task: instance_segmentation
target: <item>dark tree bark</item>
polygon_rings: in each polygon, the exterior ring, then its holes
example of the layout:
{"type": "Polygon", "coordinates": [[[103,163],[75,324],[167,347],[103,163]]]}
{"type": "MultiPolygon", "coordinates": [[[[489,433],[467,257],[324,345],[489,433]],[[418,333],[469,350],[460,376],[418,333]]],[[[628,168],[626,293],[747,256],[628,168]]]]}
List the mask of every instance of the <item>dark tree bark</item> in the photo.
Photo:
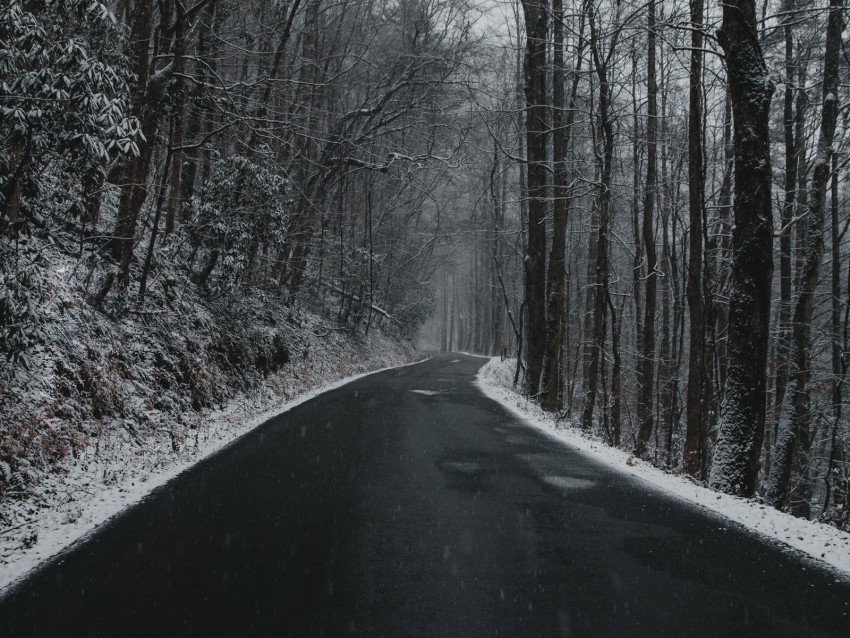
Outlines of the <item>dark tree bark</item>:
{"type": "Polygon", "coordinates": [[[823,513],[828,512],[835,482],[834,471],[839,453],[839,430],[842,412],[842,399],[846,362],[842,348],[841,325],[841,290],[840,285],[841,263],[841,254],[839,228],[839,208],[838,169],[837,154],[832,155],[831,200],[831,293],[830,321],[832,342],[831,346],[832,388],[832,402],[831,411],[832,423],[827,470],[824,477],[825,489],[823,513]]]}
{"type": "Polygon", "coordinates": [[[153,260],[154,253],[159,231],[160,224],[166,193],[166,185],[169,178],[169,171],[173,164],[170,164],[169,159],[173,150],[169,147],[162,173],[152,227],[142,271],[140,276],[139,287],[137,298],[137,304],[139,308],[144,306],[147,289],[147,284],[153,260]]]}
{"type": "Polygon", "coordinates": [[[445,271],[443,271],[442,280],[441,313],[442,311],[441,332],[441,337],[440,352],[448,352],[448,336],[449,314],[448,287],[448,280],[445,271]]]}
{"type": "MultiPolygon", "coordinates": [[[[724,114],[723,142],[724,170],[718,199],[720,238],[715,263],[715,271],[717,275],[716,290],[722,292],[727,290],[731,271],[730,266],[732,251],[730,214],[732,207],[732,178],[734,171],[734,145],[732,139],[732,125],[731,102],[727,95],[724,114]]],[[[718,299],[715,318],[715,334],[719,335],[715,342],[715,374],[717,391],[713,399],[712,410],[719,416],[728,365],[728,346],[729,304],[721,295],[718,299]]]]}
{"type": "Polygon", "coordinates": [[[211,152],[204,149],[208,144],[217,119],[208,102],[211,100],[207,86],[208,77],[218,74],[218,60],[219,50],[222,44],[213,34],[220,28],[223,20],[222,13],[217,10],[216,0],[211,0],[206,6],[199,24],[196,57],[203,62],[196,64],[193,92],[193,100],[189,102],[194,107],[189,117],[185,136],[188,141],[187,147],[184,151],[181,168],[180,193],[178,200],[178,217],[184,221],[190,216],[191,210],[186,204],[193,196],[198,182],[205,180],[208,174],[211,152]]]}
{"type": "MultiPolygon", "coordinates": [[[[606,299],[611,316],[611,343],[613,362],[611,389],[611,418],[610,437],[607,443],[614,447],[619,447],[621,443],[622,399],[622,359],[620,349],[620,327],[621,323],[610,296],[609,290],[606,299]]],[[[622,315],[622,305],[619,314],[622,315]]]]}
{"type": "Polygon", "coordinates": [[[546,173],[548,116],[546,83],[548,10],[548,3],[543,0],[522,0],[526,31],[525,86],[527,157],[527,237],[527,247],[525,259],[526,351],[526,373],[524,391],[528,396],[537,396],[539,392],[546,342],[546,306],[545,302],[546,252],[546,235],[545,228],[547,177],[546,173]]]}
{"type": "Polygon", "coordinates": [[[175,87],[175,100],[170,149],[170,195],[168,199],[164,232],[166,237],[173,233],[180,192],[184,154],[183,145],[185,121],[186,90],[184,77],[190,24],[186,12],[181,3],[177,1],[176,5],[177,17],[175,25],[175,40],[173,60],[173,71],[175,87]]]}
{"type": "Polygon", "coordinates": [[[683,455],[683,469],[686,474],[704,479],[707,468],[706,449],[707,415],[711,399],[705,392],[710,373],[706,354],[706,327],[703,288],[703,242],[705,218],[705,177],[703,151],[703,93],[702,76],[704,39],[703,32],[704,5],[703,0],[690,0],[691,22],[691,45],[688,132],[688,180],[690,229],[687,280],[687,297],[690,316],[690,327],[686,427],[683,455]]]}
{"type": "MultiPolygon", "coordinates": [[[[776,508],[784,508],[788,502],[790,478],[795,445],[800,440],[800,454],[807,454],[811,441],[810,386],[811,328],[815,291],[819,280],[820,264],[824,248],[824,215],[828,182],[831,169],[832,147],[839,107],[838,102],[839,69],[843,20],[843,0],[831,0],[827,30],[824,62],[821,127],[808,203],[808,219],[807,244],[798,284],[793,315],[793,325],[789,373],[790,384],[786,392],[774,452],[772,457],[767,492],[768,499],[776,508]]],[[[806,463],[800,465],[805,472],[806,463]]],[[[802,510],[809,509],[805,503],[802,510]]]]}
{"type": "Polygon", "coordinates": [[[807,66],[811,51],[807,50],[805,54],[802,46],[798,42],[797,67],[797,92],[795,122],[795,142],[797,154],[797,176],[794,231],[794,272],[793,281],[798,281],[801,273],[805,250],[807,225],[804,213],[808,206],[808,195],[806,184],[808,169],[806,158],[809,138],[806,134],[806,117],[811,105],[809,96],[805,89],[808,72],[807,66]]]}
{"type": "Polygon", "coordinates": [[[791,234],[795,203],[798,168],[798,153],[795,141],[794,89],[795,73],[793,26],[795,18],[793,11],[795,0],[788,0],[785,7],[786,14],[784,27],[785,51],[785,81],[783,115],[783,124],[785,155],[784,203],[781,209],[780,255],[780,292],[778,326],[778,336],[775,355],[776,367],[774,410],[777,421],[783,400],[788,377],[788,357],[790,346],[789,341],[792,286],[791,259],[791,234]]]}
{"type": "Polygon", "coordinates": [[[728,493],[751,496],[757,488],[758,462],[764,433],[766,390],[766,370],[773,256],[772,252],[773,224],[771,206],[771,169],[768,126],[770,104],[774,89],[765,64],[758,38],[754,0],[728,0],[723,5],[723,19],[718,38],[725,55],[734,126],[734,224],[729,316],[728,368],[717,443],[709,480],[711,488],[728,493]]]}
{"type": "Polygon", "coordinates": [[[498,139],[493,139],[493,157],[491,166],[489,187],[492,207],[492,218],[491,257],[494,267],[490,269],[490,302],[491,316],[490,321],[492,329],[491,354],[495,354],[497,350],[501,352],[502,344],[507,345],[509,340],[504,331],[503,324],[504,314],[499,295],[499,288],[498,265],[501,261],[501,248],[500,234],[504,225],[503,202],[500,189],[503,182],[502,167],[498,139]]]}
{"type": "MultiPolygon", "coordinates": [[[[642,352],[642,317],[643,313],[641,284],[642,280],[643,249],[640,218],[641,208],[640,196],[641,166],[641,151],[640,128],[637,83],[636,74],[632,74],[631,82],[632,94],[632,110],[633,130],[632,153],[632,182],[631,217],[633,238],[635,248],[632,262],[635,344],[635,348],[638,353],[642,352]]],[[[637,69],[637,50],[632,52],[632,63],[637,69]]]]}
{"type": "Polygon", "coordinates": [[[542,383],[542,405],[545,410],[552,412],[560,408],[560,375],[566,316],[566,241],[570,196],[568,185],[567,155],[575,113],[575,108],[582,61],[583,16],[581,22],[576,66],[573,76],[568,106],[565,98],[564,45],[563,23],[564,15],[562,0],[554,0],[553,110],[554,200],[553,238],[549,261],[548,300],[546,343],[542,383]]]}
{"type": "Polygon", "coordinates": [[[599,192],[599,225],[596,236],[594,266],[592,334],[586,336],[592,342],[585,380],[585,387],[581,421],[583,429],[591,429],[593,422],[593,416],[596,400],[600,362],[604,350],[607,307],[608,265],[608,238],[611,209],[611,183],[614,153],[614,127],[610,111],[611,91],[608,75],[610,57],[615,49],[619,29],[615,33],[605,56],[600,52],[594,12],[592,3],[587,3],[587,19],[590,32],[590,48],[599,85],[599,124],[601,151],[597,157],[600,177],[599,192]]]}
{"type": "Polygon", "coordinates": [[[638,433],[634,452],[639,458],[644,455],[654,427],[653,406],[654,398],[655,354],[655,320],[657,297],[657,259],[654,228],[655,206],[657,195],[657,92],[656,67],[655,0],[649,0],[647,7],[648,15],[647,88],[647,118],[646,131],[647,153],[647,173],[644,197],[644,212],[642,236],[646,259],[645,300],[640,354],[637,367],[638,399],[637,403],[638,433]]]}

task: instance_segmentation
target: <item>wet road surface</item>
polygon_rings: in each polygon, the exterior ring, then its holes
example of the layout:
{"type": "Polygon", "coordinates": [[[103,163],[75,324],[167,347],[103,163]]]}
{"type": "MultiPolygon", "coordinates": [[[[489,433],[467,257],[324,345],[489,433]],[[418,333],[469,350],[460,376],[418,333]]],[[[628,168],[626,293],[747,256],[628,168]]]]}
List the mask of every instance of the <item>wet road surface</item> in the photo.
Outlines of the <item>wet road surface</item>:
{"type": "Polygon", "coordinates": [[[651,636],[843,636],[850,636],[850,584],[725,522],[618,474],[528,428],[473,387],[474,375],[485,360],[461,355],[443,355],[421,364],[372,375],[316,398],[272,420],[159,489],[85,541],[51,561],[0,599],[0,636],[32,636],[651,636]]]}

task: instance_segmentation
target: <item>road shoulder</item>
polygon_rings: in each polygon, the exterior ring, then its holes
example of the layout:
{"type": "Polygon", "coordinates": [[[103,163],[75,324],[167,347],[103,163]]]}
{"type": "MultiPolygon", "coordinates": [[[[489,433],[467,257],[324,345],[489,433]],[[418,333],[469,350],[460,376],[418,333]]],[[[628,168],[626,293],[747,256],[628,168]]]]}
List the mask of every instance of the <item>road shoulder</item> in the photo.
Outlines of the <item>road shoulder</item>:
{"type": "Polygon", "coordinates": [[[850,582],[850,535],[831,526],[790,516],[754,499],[745,499],[715,492],[680,475],[670,474],[637,459],[624,450],[609,447],[597,439],[592,438],[566,421],[557,419],[555,415],[546,412],[513,389],[514,360],[500,361],[499,357],[494,357],[478,371],[476,385],[484,395],[500,404],[528,425],[542,432],[558,442],[576,449],[623,474],[639,479],[671,496],[699,507],[736,524],[787,550],[800,555],[835,574],[836,578],[850,582]]]}
{"type": "Polygon", "coordinates": [[[111,519],[143,500],[156,489],[206,459],[220,452],[264,423],[314,398],[365,377],[385,371],[420,363],[428,358],[406,363],[396,353],[386,352],[384,357],[356,366],[363,371],[334,380],[330,374],[319,380],[317,385],[303,387],[298,395],[251,403],[246,397],[230,402],[226,409],[206,414],[202,436],[176,454],[159,458],[154,465],[135,463],[130,458],[119,480],[106,481],[84,456],[63,476],[52,477],[52,485],[46,486],[49,503],[29,512],[22,506],[18,522],[0,532],[0,597],[34,569],[89,536],[111,519]]]}

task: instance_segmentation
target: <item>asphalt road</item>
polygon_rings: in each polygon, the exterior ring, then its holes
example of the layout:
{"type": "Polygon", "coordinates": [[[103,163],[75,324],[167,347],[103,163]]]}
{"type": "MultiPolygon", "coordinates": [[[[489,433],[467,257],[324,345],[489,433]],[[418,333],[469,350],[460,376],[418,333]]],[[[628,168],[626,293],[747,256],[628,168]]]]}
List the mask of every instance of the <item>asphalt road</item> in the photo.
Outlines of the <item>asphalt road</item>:
{"type": "Polygon", "coordinates": [[[601,466],[527,427],[474,388],[474,374],[484,359],[453,355],[367,377],[310,401],[274,419],[156,491],[150,497],[45,566],[0,599],[0,636],[37,636],[521,636],[735,636],[850,636],[850,584],[724,522],[601,466]]]}

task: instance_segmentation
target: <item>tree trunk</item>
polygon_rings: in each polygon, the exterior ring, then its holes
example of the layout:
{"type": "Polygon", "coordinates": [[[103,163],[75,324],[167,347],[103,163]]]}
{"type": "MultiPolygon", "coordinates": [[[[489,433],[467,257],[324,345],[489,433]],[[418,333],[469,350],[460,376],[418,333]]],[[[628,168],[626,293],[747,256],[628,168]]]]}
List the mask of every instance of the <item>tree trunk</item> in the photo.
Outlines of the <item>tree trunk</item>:
{"type": "Polygon", "coordinates": [[[527,234],[527,250],[525,258],[526,339],[526,361],[527,365],[524,392],[529,396],[537,396],[539,392],[546,340],[545,280],[546,240],[545,225],[547,176],[546,172],[547,150],[547,92],[546,87],[548,3],[542,0],[522,0],[526,32],[525,85],[527,153],[528,179],[526,197],[528,201],[527,234]]]}
{"type": "Polygon", "coordinates": [[[592,334],[586,338],[592,339],[589,363],[585,380],[585,393],[582,411],[582,428],[587,430],[592,427],[600,363],[604,348],[607,307],[606,301],[608,277],[608,237],[610,221],[611,197],[610,189],[614,152],[614,128],[610,112],[611,88],[609,83],[607,66],[609,58],[603,58],[599,51],[593,6],[589,2],[587,18],[591,33],[590,46],[599,83],[599,127],[602,146],[602,152],[597,161],[600,165],[599,226],[597,233],[593,290],[593,313],[592,334]]]}
{"type": "MultiPolygon", "coordinates": [[[[620,319],[611,299],[610,292],[607,293],[606,299],[611,316],[611,342],[613,362],[611,389],[611,423],[609,445],[617,447],[621,444],[622,382],[620,343],[620,319]]],[[[622,315],[622,306],[619,315],[622,315]]]]}
{"type": "MultiPolygon", "coordinates": [[[[635,247],[632,264],[634,316],[634,329],[635,349],[637,353],[642,353],[642,323],[643,307],[641,302],[642,294],[641,290],[643,258],[643,248],[640,219],[641,207],[640,199],[641,161],[641,149],[637,79],[636,74],[632,74],[631,83],[632,92],[633,130],[632,153],[632,183],[631,216],[633,238],[635,247]]],[[[632,59],[633,64],[637,69],[637,51],[634,51],[632,59]]]]}
{"type": "MultiPolygon", "coordinates": [[[[788,490],[795,444],[801,438],[801,454],[806,454],[810,445],[810,387],[811,325],[815,292],[819,278],[820,264],[824,247],[823,232],[826,190],[831,168],[832,147],[838,112],[838,90],[841,43],[843,0],[831,0],[824,61],[822,110],[820,134],[808,204],[807,245],[800,275],[793,316],[793,326],[789,372],[790,387],[786,391],[768,482],[768,499],[776,508],[784,508],[788,500],[788,490]]],[[[804,471],[806,463],[800,463],[804,471]]]]}
{"type": "MultiPolygon", "coordinates": [[[[490,188],[492,204],[493,228],[492,239],[492,259],[495,266],[501,263],[500,246],[501,248],[500,234],[503,228],[504,222],[502,211],[501,185],[504,181],[499,149],[498,140],[494,139],[493,146],[493,157],[490,176],[490,188]]],[[[501,349],[502,344],[508,344],[510,340],[505,333],[504,327],[504,313],[499,296],[499,280],[497,268],[497,267],[490,268],[490,299],[492,334],[492,340],[490,344],[491,354],[501,349]]]]}
{"type": "Polygon", "coordinates": [[[832,428],[827,469],[824,477],[825,489],[823,512],[827,513],[834,486],[833,472],[838,458],[839,439],[838,435],[842,412],[842,395],[844,380],[844,370],[841,331],[841,291],[840,287],[841,255],[839,229],[839,208],[838,169],[837,154],[832,155],[831,204],[831,302],[830,317],[831,331],[832,403],[831,409],[832,428]]]}
{"type": "MultiPolygon", "coordinates": [[[[732,205],[732,177],[734,170],[734,145],[732,139],[732,126],[731,101],[727,95],[724,117],[723,149],[724,157],[724,165],[722,181],[718,199],[720,238],[715,264],[717,276],[716,286],[718,291],[726,291],[731,271],[730,264],[732,255],[731,244],[732,226],[729,221],[732,205]]],[[[715,415],[719,415],[728,366],[728,345],[729,303],[720,296],[717,306],[715,334],[720,336],[715,342],[715,360],[717,392],[713,398],[712,409],[715,415]]]]}
{"type": "Polygon", "coordinates": [[[703,120],[702,87],[702,75],[704,38],[702,33],[704,12],[703,0],[691,0],[691,44],[688,134],[688,178],[690,230],[687,281],[687,297],[690,316],[690,326],[686,429],[683,454],[683,469],[686,474],[704,479],[707,468],[706,450],[707,416],[710,398],[705,392],[709,374],[706,353],[706,329],[702,274],[703,242],[705,215],[705,181],[702,133],[703,120]]]}
{"type": "Polygon", "coordinates": [[[795,203],[798,168],[798,155],[795,138],[794,96],[795,64],[793,56],[794,45],[793,38],[793,23],[795,19],[793,12],[795,0],[788,0],[785,8],[786,14],[784,27],[785,49],[785,86],[783,120],[785,155],[784,203],[781,210],[780,255],[780,291],[778,336],[775,355],[776,369],[774,407],[774,421],[778,420],[788,378],[788,357],[790,346],[789,341],[792,286],[791,259],[791,234],[795,203]]]}
{"type": "Polygon", "coordinates": [[[640,457],[644,455],[654,427],[653,411],[655,360],[655,320],[657,296],[657,259],[654,229],[655,204],[657,196],[657,96],[656,69],[655,0],[649,0],[647,8],[648,14],[647,93],[648,102],[646,131],[647,149],[647,168],[646,187],[644,195],[644,212],[642,236],[646,258],[645,302],[641,348],[637,369],[638,395],[637,407],[638,425],[638,435],[634,451],[635,455],[640,457]]]}
{"type": "Polygon", "coordinates": [[[178,2],[176,6],[178,15],[175,26],[175,47],[173,59],[173,72],[176,96],[173,114],[171,142],[170,195],[168,201],[164,234],[167,238],[174,230],[175,221],[181,190],[180,186],[181,182],[184,153],[183,147],[185,119],[186,91],[184,76],[190,23],[182,4],[178,2]]]}
{"type": "Polygon", "coordinates": [[[553,238],[549,262],[548,303],[546,342],[542,383],[543,409],[552,412],[560,408],[560,373],[566,317],[566,237],[570,202],[568,184],[567,155],[574,118],[576,101],[582,61],[583,19],[580,28],[576,68],[573,75],[568,107],[565,99],[564,46],[563,21],[564,17],[563,0],[554,0],[553,111],[552,118],[554,167],[553,238]]]}
{"type": "Polygon", "coordinates": [[[766,372],[771,285],[773,266],[772,244],[773,228],[771,205],[771,169],[768,126],[771,100],[774,89],[764,61],[758,39],[754,0],[728,0],[723,5],[723,19],[718,38],[726,56],[727,74],[733,114],[735,155],[733,251],[729,315],[728,368],[717,443],[709,481],[714,490],[750,497],[757,488],[758,460],[764,433],[766,390],[766,372]]]}

